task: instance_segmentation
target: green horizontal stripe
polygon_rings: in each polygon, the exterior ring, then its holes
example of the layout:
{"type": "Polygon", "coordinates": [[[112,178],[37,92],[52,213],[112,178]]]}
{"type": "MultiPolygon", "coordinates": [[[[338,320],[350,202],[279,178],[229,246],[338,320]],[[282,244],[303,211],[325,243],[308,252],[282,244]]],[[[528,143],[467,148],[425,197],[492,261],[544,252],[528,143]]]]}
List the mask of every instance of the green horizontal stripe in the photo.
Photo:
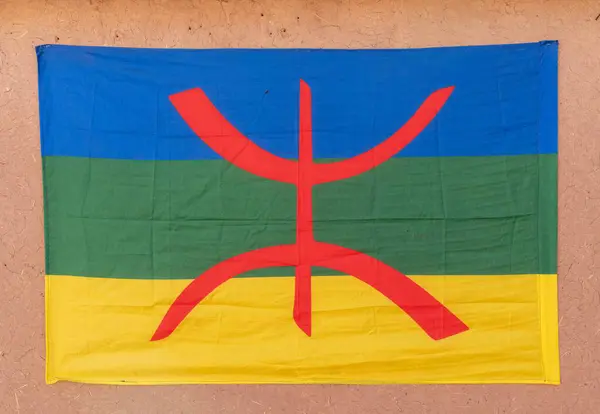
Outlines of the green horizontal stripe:
{"type": "MultiPolygon", "coordinates": [[[[193,278],[220,261],[252,249],[295,241],[296,194],[294,186],[256,177],[222,160],[198,161],[141,161],[55,157],[44,157],[45,212],[47,273],[124,278],[193,278]]],[[[396,158],[358,177],[314,187],[314,226],[316,240],[338,244],[367,253],[408,274],[507,274],[556,272],[556,155],[523,155],[517,156],[473,157],[396,158]]],[[[253,275],[293,275],[293,268],[261,270],[253,275]]],[[[327,274],[323,269],[313,269],[313,274],[327,274]]]]}

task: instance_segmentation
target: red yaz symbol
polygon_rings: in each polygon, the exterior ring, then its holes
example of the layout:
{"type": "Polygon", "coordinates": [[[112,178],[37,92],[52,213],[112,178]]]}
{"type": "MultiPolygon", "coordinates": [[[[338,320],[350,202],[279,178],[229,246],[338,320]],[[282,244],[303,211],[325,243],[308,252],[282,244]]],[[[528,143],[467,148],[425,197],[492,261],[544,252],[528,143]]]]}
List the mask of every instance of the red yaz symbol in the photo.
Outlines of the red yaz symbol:
{"type": "Polygon", "coordinates": [[[401,272],[366,254],[343,247],[314,240],[312,217],[312,186],[356,176],[383,163],[405,147],[434,119],[453,91],[453,86],[437,90],[428,97],[409,120],[388,139],[366,152],[352,158],[328,164],[314,164],[312,154],[312,115],[311,90],[304,81],[300,81],[300,98],[299,157],[298,161],[281,158],[260,148],[231,125],[215,107],[201,89],[192,89],[170,96],[170,100],[187,124],[208,146],[225,159],[248,172],[267,179],[293,184],[297,187],[297,220],[296,243],[262,248],[235,256],[217,264],[192,281],[173,302],[152,337],[153,341],[167,338],[197,305],[216,288],[236,275],[261,268],[289,266],[295,267],[295,296],[293,316],[296,323],[307,335],[311,336],[311,266],[317,266],[332,269],[355,277],[382,293],[405,312],[433,339],[438,340],[469,330],[467,326],[429,293],[401,272]]]}

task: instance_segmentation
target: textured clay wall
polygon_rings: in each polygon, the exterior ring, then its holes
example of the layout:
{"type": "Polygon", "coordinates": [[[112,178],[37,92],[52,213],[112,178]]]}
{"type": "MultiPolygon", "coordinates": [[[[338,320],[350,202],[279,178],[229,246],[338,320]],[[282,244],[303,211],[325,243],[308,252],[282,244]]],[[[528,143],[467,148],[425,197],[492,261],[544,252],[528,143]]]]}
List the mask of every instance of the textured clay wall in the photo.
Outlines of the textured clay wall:
{"type": "Polygon", "coordinates": [[[600,2],[591,0],[322,0],[318,1],[298,0],[0,0],[0,413],[317,413],[599,413],[600,343],[600,261],[597,254],[600,244],[600,42],[600,2]],[[559,262],[562,386],[200,386],[162,387],[96,386],[62,383],[50,387],[44,384],[44,306],[42,194],[34,45],[45,43],[188,48],[243,47],[392,48],[503,43],[533,41],[544,39],[560,40],[559,262]]]}

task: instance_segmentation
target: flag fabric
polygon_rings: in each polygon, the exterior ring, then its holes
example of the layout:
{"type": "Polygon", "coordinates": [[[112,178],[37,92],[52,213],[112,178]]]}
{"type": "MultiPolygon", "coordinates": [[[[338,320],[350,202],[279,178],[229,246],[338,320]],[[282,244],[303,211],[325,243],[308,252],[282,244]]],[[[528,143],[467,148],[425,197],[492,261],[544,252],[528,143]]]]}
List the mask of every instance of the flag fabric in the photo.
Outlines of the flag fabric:
{"type": "Polygon", "coordinates": [[[37,47],[45,212],[47,383],[63,380],[111,384],[226,383],[559,383],[556,254],[557,240],[557,42],[547,41],[525,44],[397,50],[172,50],[46,45],[37,47]]]}

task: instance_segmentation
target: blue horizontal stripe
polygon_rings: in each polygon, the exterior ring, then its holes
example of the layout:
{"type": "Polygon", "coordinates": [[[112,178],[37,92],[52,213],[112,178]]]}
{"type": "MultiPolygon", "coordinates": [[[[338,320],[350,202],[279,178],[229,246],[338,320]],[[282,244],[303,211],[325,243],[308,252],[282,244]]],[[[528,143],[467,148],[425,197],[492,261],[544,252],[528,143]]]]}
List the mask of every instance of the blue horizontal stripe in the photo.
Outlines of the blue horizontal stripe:
{"type": "Polygon", "coordinates": [[[168,95],[199,86],[231,123],[260,146],[282,157],[296,158],[297,149],[299,79],[303,79],[312,87],[314,152],[316,158],[346,158],[364,152],[389,136],[406,121],[430,93],[442,87],[455,86],[454,92],[438,116],[399,156],[471,156],[552,153],[557,151],[556,89],[557,42],[510,45],[394,50],[170,50],[59,46],[38,46],[42,155],[151,160],[215,159],[219,157],[194,135],[169,102],[168,95]]]}

